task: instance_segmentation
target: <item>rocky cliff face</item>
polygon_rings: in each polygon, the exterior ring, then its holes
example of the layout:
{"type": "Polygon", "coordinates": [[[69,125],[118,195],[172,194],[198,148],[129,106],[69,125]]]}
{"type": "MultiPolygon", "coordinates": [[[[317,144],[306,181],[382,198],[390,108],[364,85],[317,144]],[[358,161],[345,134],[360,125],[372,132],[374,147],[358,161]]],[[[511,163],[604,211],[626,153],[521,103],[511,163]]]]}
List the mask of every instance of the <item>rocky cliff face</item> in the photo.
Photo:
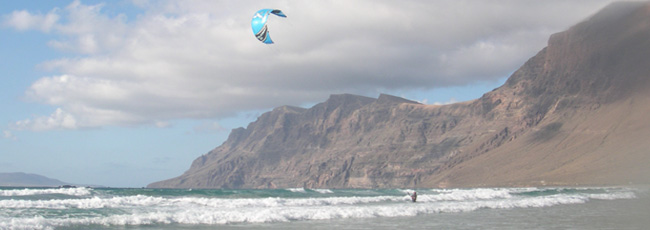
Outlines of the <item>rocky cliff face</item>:
{"type": "Polygon", "coordinates": [[[378,99],[352,95],[333,95],[326,101],[308,109],[285,106],[266,113],[244,128],[235,129],[222,145],[195,160],[189,170],[179,177],[152,184],[148,187],[195,188],[273,188],[277,187],[348,188],[476,186],[599,184],[616,184],[641,181],[650,170],[650,145],[646,139],[650,134],[650,56],[650,3],[617,3],[609,6],[599,13],[566,31],[551,36],[548,45],[513,74],[504,85],[475,100],[443,106],[427,105],[388,95],[380,95],[378,99]]]}

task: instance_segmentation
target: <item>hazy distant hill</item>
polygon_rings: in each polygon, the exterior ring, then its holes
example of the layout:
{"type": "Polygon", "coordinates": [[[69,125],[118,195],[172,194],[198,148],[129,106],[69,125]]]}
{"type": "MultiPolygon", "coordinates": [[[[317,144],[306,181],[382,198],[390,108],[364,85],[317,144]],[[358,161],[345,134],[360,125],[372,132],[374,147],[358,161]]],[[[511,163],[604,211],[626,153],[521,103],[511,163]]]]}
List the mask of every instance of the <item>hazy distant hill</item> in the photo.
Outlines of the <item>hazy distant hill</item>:
{"type": "Polygon", "coordinates": [[[448,105],[426,105],[383,94],[378,99],[352,95],[333,95],[326,101],[308,109],[284,106],[264,114],[245,128],[235,129],[222,145],[195,160],[188,171],[181,176],[149,185],[149,187],[196,188],[262,188],[285,187],[371,188],[382,187],[427,187],[585,185],[647,183],[650,166],[650,3],[613,3],[600,12],[566,31],[552,35],[548,45],[513,74],[504,85],[475,100],[448,105]]]}
{"type": "Polygon", "coordinates": [[[19,172],[13,173],[0,173],[0,186],[5,186],[28,187],[53,187],[65,185],[70,185],[70,183],[62,182],[62,181],[35,174],[31,174],[19,172]]]}

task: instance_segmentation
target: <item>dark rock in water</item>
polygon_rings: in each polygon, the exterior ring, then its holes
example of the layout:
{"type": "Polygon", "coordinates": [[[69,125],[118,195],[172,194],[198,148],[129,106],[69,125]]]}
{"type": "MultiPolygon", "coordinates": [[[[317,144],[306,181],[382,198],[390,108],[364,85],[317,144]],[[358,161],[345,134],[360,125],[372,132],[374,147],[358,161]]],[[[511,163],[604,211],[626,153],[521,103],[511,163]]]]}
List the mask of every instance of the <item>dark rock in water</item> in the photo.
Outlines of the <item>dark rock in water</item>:
{"type": "Polygon", "coordinates": [[[382,95],[377,99],[352,95],[333,95],[326,101],[311,108],[280,107],[264,114],[245,128],[235,129],[222,145],[195,160],[189,170],[178,177],[150,184],[149,187],[188,188],[264,188],[287,187],[334,188],[430,187],[584,185],[647,183],[650,172],[650,118],[650,24],[650,3],[615,3],[566,31],[552,35],[547,46],[515,72],[504,85],[475,100],[442,106],[421,104],[394,96],[382,95]]]}

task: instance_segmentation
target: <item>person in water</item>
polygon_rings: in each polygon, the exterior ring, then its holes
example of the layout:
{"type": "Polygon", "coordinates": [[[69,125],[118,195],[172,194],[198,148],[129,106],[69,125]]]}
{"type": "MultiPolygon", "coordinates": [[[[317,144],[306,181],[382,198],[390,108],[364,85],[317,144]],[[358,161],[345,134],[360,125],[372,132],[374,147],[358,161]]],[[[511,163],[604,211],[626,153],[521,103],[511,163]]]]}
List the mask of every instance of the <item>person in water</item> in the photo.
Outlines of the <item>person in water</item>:
{"type": "Polygon", "coordinates": [[[416,202],[417,198],[417,192],[414,191],[413,194],[408,193],[406,194],[410,195],[411,198],[413,202],[416,202]]]}

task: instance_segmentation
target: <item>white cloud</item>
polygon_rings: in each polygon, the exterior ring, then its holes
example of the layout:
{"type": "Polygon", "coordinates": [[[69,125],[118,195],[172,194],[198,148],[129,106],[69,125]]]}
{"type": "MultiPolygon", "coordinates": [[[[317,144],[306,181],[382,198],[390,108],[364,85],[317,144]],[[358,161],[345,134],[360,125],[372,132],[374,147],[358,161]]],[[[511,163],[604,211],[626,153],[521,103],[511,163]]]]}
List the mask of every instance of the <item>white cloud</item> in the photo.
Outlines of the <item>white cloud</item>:
{"type": "Polygon", "coordinates": [[[11,14],[4,17],[4,25],[15,28],[19,30],[28,30],[33,29],[40,30],[44,32],[49,32],[52,28],[59,20],[59,16],[57,13],[58,9],[54,9],[46,14],[32,14],[25,10],[15,11],[11,14]]]}
{"type": "Polygon", "coordinates": [[[70,114],[59,108],[57,108],[55,112],[49,116],[45,116],[37,117],[33,119],[27,119],[13,123],[11,128],[18,130],[27,130],[40,131],[56,129],[76,129],[78,128],[76,119],[75,119],[74,115],[70,114]]]}
{"type": "Polygon", "coordinates": [[[26,93],[32,100],[59,108],[53,114],[17,122],[16,126],[34,130],[149,124],[167,127],[173,119],[218,119],[234,115],[242,111],[265,109],[285,104],[298,105],[319,101],[334,93],[353,93],[373,96],[378,89],[392,90],[425,89],[464,85],[501,78],[514,70],[543,47],[550,33],[562,30],[595,12],[609,1],[454,1],[269,1],[210,1],[185,2],[171,1],[136,1],[144,12],[132,18],[103,12],[104,4],[86,5],[77,0],[63,9],[54,9],[46,15],[17,11],[4,17],[4,24],[20,30],[34,29],[58,34],[48,44],[55,49],[72,52],[72,56],[43,61],[42,68],[61,74],[42,78],[34,82],[26,93]],[[275,45],[264,45],[256,40],[250,31],[250,20],[255,10],[271,6],[283,9],[288,18],[271,17],[269,27],[275,45]]]}
{"type": "Polygon", "coordinates": [[[196,133],[205,133],[222,132],[229,131],[228,129],[222,126],[219,122],[213,121],[204,121],[198,125],[193,128],[193,132],[196,133]]]}
{"type": "Polygon", "coordinates": [[[433,105],[444,105],[456,103],[459,102],[454,98],[450,98],[449,101],[445,102],[434,102],[433,105]]]}
{"type": "Polygon", "coordinates": [[[155,124],[156,127],[161,128],[166,128],[171,126],[171,124],[169,122],[165,121],[156,121],[155,124]]]}
{"type": "Polygon", "coordinates": [[[16,138],[13,133],[9,130],[4,130],[2,134],[2,137],[5,139],[16,140],[16,138]]]}

